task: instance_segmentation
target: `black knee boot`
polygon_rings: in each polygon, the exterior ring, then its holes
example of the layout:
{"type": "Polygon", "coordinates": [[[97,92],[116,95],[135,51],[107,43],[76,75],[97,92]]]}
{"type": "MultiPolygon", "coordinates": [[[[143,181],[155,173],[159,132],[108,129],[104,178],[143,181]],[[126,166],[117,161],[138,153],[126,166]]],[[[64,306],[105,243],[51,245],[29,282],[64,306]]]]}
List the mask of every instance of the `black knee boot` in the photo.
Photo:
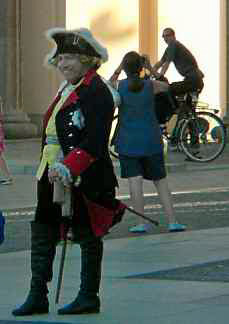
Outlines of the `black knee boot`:
{"type": "Polygon", "coordinates": [[[95,239],[90,241],[80,243],[81,251],[81,282],[80,289],[78,295],[75,300],[71,303],[58,310],[58,314],[62,315],[69,314],[78,314],[99,313],[100,309],[100,301],[98,296],[101,278],[101,267],[103,252],[103,243],[101,239],[95,239]]]}
{"type": "Polygon", "coordinates": [[[35,314],[48,313],[49,309],[49,304],[47,296],[48,293],[47,282],[51,281],[52,277],[52,268],[54,257],[55,257],[56,247],[59,237],[59,228],[57,227],[54,228],[50,226],[44,224],[40,224],[35,222],[31,222],[31,268],[32,276],[29,294],[24,304],[19,307],[11,312],[15,316],[22,316],[35,314]]]}

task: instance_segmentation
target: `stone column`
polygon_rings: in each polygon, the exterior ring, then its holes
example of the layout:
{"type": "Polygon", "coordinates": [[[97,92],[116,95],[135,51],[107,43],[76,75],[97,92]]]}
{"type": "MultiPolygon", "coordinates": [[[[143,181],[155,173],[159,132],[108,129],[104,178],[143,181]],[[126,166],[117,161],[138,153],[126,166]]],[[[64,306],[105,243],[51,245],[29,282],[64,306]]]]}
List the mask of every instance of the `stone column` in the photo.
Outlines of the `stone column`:
{"type": "Polygon", "coordinates": [[[21,29],[21,0],[1,0],[0,23],[0,53],[1,57],[0,64],[0,93],[3,103],[4,127],[6,138],[22,138],[35,137],[37,134],[37,127],[31,123],[26,113],[22,109],[21,82],[22,75],[21,72],[21,37],[20,33],[21,29]]]}
{"type": "Polygon", "coordinates": [[[158,56],[158,0],[139,0],[139,49],[140,53],[148,54],[150,56],[152,65],[157,62],[158,56]]]}

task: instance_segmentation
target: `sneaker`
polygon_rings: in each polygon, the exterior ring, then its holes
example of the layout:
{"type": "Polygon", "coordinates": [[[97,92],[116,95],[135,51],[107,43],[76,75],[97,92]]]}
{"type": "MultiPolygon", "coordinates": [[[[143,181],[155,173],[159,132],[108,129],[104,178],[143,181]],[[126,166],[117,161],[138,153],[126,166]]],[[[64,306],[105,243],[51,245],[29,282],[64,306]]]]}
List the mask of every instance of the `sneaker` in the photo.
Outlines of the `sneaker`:
{"type": "Polygon", "coordinates": [[[134,233],[144,233],[149,231],[152,227],[152,225],[150,224],[141,224],[137,225],[133,227],[132,226],[129,230],[129,232],[134,233]]]}
{"type": "Polygon", "coordinates": [[[9,185],[13,183],[12,179],[0,179],[0,185],[9,185]]]}
{"type": "Polygon", "coordinates": [[[179,232],[184,231],[186,230],[186,226],[178,223],[171,223],[173,224],[169,224],[168,228],[169,232],[179,232]]]}

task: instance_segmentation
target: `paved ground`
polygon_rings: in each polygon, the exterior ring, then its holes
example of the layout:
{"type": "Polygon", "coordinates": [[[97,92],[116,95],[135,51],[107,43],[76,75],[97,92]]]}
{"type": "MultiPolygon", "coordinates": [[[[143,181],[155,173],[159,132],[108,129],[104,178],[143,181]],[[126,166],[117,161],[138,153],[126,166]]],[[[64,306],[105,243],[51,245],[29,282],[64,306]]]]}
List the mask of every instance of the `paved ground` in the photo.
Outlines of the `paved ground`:
{"type": "MultiPolygon", "coordinates": [[[[50,288],[50,314],[17,319],[17,321],[48,322],[115,324],[137,323],[178,324],[223,324],[228,322],[229,310],[229,293],[228,272],[229,256],[228,252],[229,236],[229,227],[224,227],[195,231],[188,231],[184,233],[168,233],[118,239],[105,241],[105,252],[101,293],[102,303],[102,311],[100,315],[82,316],[57,316],[54,301],[61,247],[58,247],[57,256],[54,267],[54,279],[50,288]],[[201,280],[202,273],[205,273],[205,279],[201,280]]],[[[14,185],[0,188],[0,207],[9,213],[13,208],[35,206],[35,181],[33,175],[39,154],[39,142],[32,140],[24,141],[8,141],[6,155],[15,177],[14,185]]],[[[170,154],[168,162],[169,177],[175,191],[188,191],[190,186],[195,183],[196,192],[201,192],[205,183],[209,193],[215,189],[226,193],[229,186],[228,171],[229,153],[228,148],[221,158],[207,165],[202,165],[183,161],[183,155],[170,154]]],[[[29,282],[30,251],[0,253],[0,324],[12,324],[16,320],[11,315],[12,308],[23,301],[26,294],[29,282]]],[[[60,303],[63,304],[70,301],[74,298],[79,284],[80,260],[79,250],[77,244],[68,248],[63,287],[60,303]]],[[[123,198],[129,196],[125,181],[120,181],[119,195],[123,198]]],[[[153,193],[152,186],[145,184],[145,191],[148,195],[148,200],[153,193]]]]}
{"type": "MultiPolygon", "coordinates": [[[[34,176],[37,168],[40,154],[40,139],[29,139],[25,140],[19,140],[15,141],[11,140],[7,141],[6,155],[9,166],[13,173],[15,180],[12,186],[5,187],[1,186],[0,189],[0,205],[2,209],[9,209],[23,207],[34,206],[36,202],[36,180],[34,176]]],[[[226,171],[229,165],[229,145],[227,145],[223,154],[217,159],[209,163],[204,163],[188,162],[184,160],[184,155],[180,153],[169,153],[167,160],[168,179],[172,190],[187,190],[191,187],[193,182],[199,188],[203,187],[203,182],[209,181],[209,186],[213,187],[222,185],[222,180],[225,184],[227,182],[226,171]],[[212,171],[213,176],[217,170],[223,174],[218,177],[209,179],[208,172],[212,171]],[[200,173],[202,177],[198,185],[198,177],[200,180],[200,173]]],[[[122,197],[125,197],[128,193],[127,181],[119,178],[119,183],[120,185],[117,194],[122,197]]],[[[145,182],[144,187],[144,193],[151,193],[156,191],[152,186],[151,182],[145,182]]],[[[119,175],[118,161],[114,161],[116,174],[119,175]]]]}
{"type": "MultiPolygon", "coordinates": [[[[106,240],[105,245],[105,251],[101,295],[103,308],[101,315],[83,316],[56,316],[57,307],[54,303],[55,290],[57,281],[57,271],[60,255],[60,247],[58,251],[54,270],[54,279],[50,288],[50,301],[51,305],[50,314],[46,315],[21,318],[20,320],[55,322],[82,323],[109,323],[122,324],[129,323],[190,324],[227,323],[229,312],[228,304],[229,300],[229,283],[214,281],[207,281],[201,282],[197,280],[190,281],[171,278],[167,280],[139,277],[139,275],[161,271],[167,271],[171,269],[197,265],[206,262],[214,262],[228,259],[229,228],[222,229],[197,231],[175,234],[168,234],[113,240],[106,240]]],[[[29,278],[29,252],[17,252],[17,253],[0,254],[1,263],[0,318],[4,320],[15,320],[10,314],[12,307],[24,300],[27,290],[29,278]]],[[[74,246],[68,250],[62,294],[60,301],[61,305],[70,301],[74,298],[79,282],[79,260],[80,256],[78,246],[74,246]]]]}

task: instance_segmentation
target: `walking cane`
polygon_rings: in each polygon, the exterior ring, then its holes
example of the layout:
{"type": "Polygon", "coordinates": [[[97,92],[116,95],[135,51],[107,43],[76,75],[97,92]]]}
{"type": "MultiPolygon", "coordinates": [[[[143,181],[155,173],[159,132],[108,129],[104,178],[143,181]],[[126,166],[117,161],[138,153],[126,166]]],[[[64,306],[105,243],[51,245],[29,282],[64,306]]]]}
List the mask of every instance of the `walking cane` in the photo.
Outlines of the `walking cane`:
{"type": "Polygon", "coordinates": [[[64,223],[62,224],[63,232],[62,230],[63,243],[61,256],[59,269],[59,273],[58,277],[56,293],[55,302],[57,305],[59,302],[59,300],[61,288],[63,277],[64,265],[66,253],[67,245],[67,235],[69,227],[68,224],[64,224],[64,223]]]}
{"type": "Polygon", "coordinates": [[[63,241],[62,251],[61,256],[59,270],[57,285],[56,295],[55,299],[55,303],[58,304],[59,302],[60,293],[62,284],[63,278],[64,265],[67,247],[67,234],[70,226],[71,216],[71,189],[69,188],[64,187],[64,186],[61,182],[58,181],[54,182],[54,196],[53,201],[62,205],[62,217],[63,221],[61,225],[61,237],[63,241]]]}
{"type": "Polygon", "coordinates": [[[159,222],[148,217],[138,212],[132,208],[129,207],[125,205],[125,208],[132,213],[133,213],[138,216],[148,221],[154,225],[158,226],[159,224],[159,222]]]}
{"type": "MultiPolygon", "coordinates": [[[[65,187],[64,186],[61,182],[58,181],[54,182],[54,196],[53,201],[62,205],[62,219],[64,220],[62,224],[61,225],[61,236],[63,240],[63,243],[61,257],[60,262],[58,279],[57,286],[55,301],[56,304],[58,304],[60,295],[61,287],[63,279],[64,264],[66,255],[67,245],[67,234],[70,226],[71,216],[71,190],[65,187]]],[[[130,212],[148,221],[154,225],[158,226],[159,222],[148,217],[125,205],[125,209],[126,209],[130,212]]]]}

